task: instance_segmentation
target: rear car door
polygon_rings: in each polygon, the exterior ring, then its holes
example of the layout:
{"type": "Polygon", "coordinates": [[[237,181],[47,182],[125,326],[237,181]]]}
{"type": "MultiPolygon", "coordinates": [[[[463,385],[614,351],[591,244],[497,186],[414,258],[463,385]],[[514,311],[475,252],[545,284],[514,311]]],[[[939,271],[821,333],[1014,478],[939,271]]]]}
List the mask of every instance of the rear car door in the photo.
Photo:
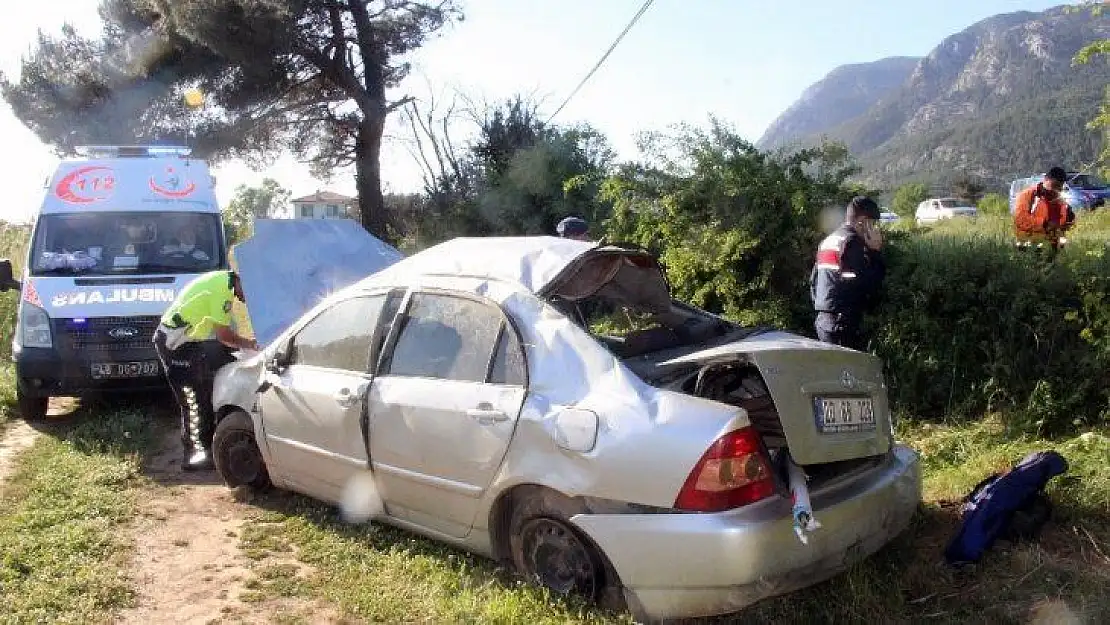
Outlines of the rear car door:
{"type": "Polygon", "coordinates": [[[287,349],[286,366],[261,397],[265,436],[272,453],[272,471],[301,491],[328,501],[338,501],[343,488],[354,473],[367,468],[368,460],[365,442],[364,401],[371,379],[368,366],[375,339],[382,336],[383,319],[388,321],[389,296],[385,292],[352,297],[338,302],[321,312],[293,335],[287,349]]]}
{"type": "Polygon", "coordinates": [[[449,536],[461,537],[469,534],[481,498],[495,476],[508,449],[527,388],[527,370],[520,338],[508,317],[495,304],[473,296],[452,292],[415,290],[383,357],[369,395],[371,462],[387,514],[449,536]]]}

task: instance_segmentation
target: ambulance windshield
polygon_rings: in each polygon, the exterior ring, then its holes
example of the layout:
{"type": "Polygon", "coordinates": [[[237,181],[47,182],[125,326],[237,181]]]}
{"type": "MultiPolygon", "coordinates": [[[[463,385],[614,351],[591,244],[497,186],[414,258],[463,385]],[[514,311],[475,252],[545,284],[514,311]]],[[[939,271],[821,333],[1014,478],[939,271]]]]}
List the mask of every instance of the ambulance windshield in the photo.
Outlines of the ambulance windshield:
{"type": "Polygon", "coordinates": [[[133,275],[198,273],[224,267],[224,255],[221,244],[219,215],[211,213],[173,212],[85,212],[43,215],[37,226],[31,256],[31,274],[36,275],[133,275]]]}

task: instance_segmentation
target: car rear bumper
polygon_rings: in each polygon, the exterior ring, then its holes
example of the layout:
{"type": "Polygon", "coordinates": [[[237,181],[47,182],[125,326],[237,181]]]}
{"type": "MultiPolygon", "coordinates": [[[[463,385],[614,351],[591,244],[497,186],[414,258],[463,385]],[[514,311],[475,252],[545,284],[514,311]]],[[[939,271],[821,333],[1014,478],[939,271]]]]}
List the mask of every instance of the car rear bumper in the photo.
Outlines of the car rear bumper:
{"type": "Polygon", "coordinates": [[[921,499],[921,477],[917,454],[906,446],[897,446],[881,465],[851,480],[812,495],[814,515],[823,527],[808,535],[808,546],[801,543],[793,531],[789,501],[779,496],[732,512],[710,514],[578,515],[572,519],[604,552],[620,577],[632,612],[642,618],[679,618],[717,615],[737,611],[764,598],[779,595],[828,579],[881,548],[909,525],[921,499]]]}

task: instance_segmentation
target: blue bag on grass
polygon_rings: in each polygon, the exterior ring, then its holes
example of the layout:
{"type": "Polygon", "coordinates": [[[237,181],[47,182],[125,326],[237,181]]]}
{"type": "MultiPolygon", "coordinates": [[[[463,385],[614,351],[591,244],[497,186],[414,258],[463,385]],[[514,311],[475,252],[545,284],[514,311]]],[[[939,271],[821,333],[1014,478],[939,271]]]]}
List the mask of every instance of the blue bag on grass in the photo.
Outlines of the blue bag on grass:
{"type": "Polygon", "coordinates": [[[1023,538],[1035,535],[1051,513],[1051,503],[1042,491],[1050,479],[1067,471],[1069,463],[1056,451],[1042,451],[1029,454],[1007,472],[990,476],[979,483],[965,499],[961,524],[956,535],[945,550],[945,557],[949,564],[977,562],[999,537],[1008,538],[1016,537],[1023,538]]]}

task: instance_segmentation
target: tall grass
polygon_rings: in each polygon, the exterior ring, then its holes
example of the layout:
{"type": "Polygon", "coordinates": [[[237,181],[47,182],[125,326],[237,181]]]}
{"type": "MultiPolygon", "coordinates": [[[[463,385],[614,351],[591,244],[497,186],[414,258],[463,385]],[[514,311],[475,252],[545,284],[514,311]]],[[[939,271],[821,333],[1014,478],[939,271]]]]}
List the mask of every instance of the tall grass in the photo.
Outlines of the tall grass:
{"type": "MultiPolygon", "coordinates": [[[[11,361],[11,343],[15,325],[16,311],[20,296],[19,292],[13,290],[0,294],[0,429],[4,426],[13,412],[16,400],[14,388],[14,368],[11,361]]],[[[29,227],[13,225],[0,221],[0,258],[8,258],[12,263],[14,276],[19,279],[24,263],[29,236],[29,227]]]]}
{"type": "MultiPolygon", "coordinates": [[[[19,280],[24,264],[29,237],[29,227],[9,224],[0,221],[0,258],[8,258],[12,263],[14,276],[19,280]]],[[[11,342],[17,308],[20,295],[15,290],[0,294],[0,367],[5,366],[10,363],[11,355],[11,342]]]]}

